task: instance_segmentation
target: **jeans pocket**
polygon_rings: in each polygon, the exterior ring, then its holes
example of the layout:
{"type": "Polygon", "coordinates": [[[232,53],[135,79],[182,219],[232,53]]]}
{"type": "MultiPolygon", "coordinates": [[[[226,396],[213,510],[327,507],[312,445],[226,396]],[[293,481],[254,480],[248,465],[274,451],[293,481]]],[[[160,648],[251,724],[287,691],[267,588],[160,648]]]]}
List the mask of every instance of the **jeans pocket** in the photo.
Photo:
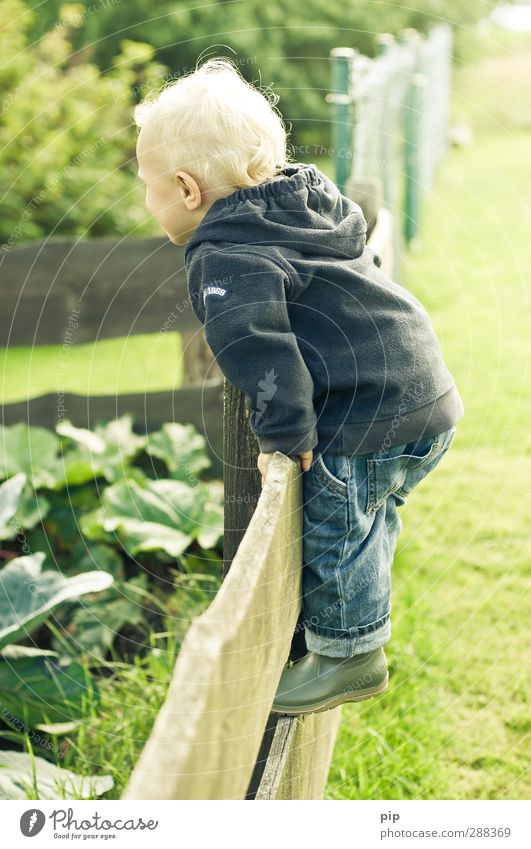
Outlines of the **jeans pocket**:
{"type": "Polygon", "coordinates": [[[334,454],[328,453],[325,455],[321,452],[317,454],[311,467],[311,472],[315,474],[322,486],[342,497],[347,499],[348,493],[348,487],[350,476],[350,467],[348,457],[340,454],[334,454]]]}
{"type": "Polygon", "coordinates": [[[403,504],[410,493],[436,466],[449,448],[455,434],[455,427],[435,437],[411,442],[391,449],[388,456],[367,458],[368,494],[366,512],[371,513],[376,511],[386,500],[389,495],[394,494],[399,505],[403,504]]]}

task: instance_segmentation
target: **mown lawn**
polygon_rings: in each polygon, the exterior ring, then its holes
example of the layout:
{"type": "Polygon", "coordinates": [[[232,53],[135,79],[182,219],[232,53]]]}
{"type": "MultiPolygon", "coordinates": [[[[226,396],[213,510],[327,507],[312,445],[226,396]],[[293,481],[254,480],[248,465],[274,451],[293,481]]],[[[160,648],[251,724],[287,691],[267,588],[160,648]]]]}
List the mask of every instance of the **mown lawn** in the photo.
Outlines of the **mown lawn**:
{"type": "Polygon", "coordinates": [[[59,390],[89,395],[113,395],[137,392],[148,392],[181,387],[183,366],[181,336],[176,333],[143,334],[70,347],[67,357],[62,356],[62,345],[49,345],[36,348],[26,347],[16,347],[0,350],[0,397],[4,404],[59,390]]]}
{"type": "Polygon", "coordinates": [[[531,401],[529,374],[531,339],[531,248],[528,191],[531,180],[531,107],[522,92],[531,90],[531,51],[500,54],[458,72],[453,106],[454,118],[466,117],[476,133],[471,147],[452,149],[440,168],[434,189],[427,200],[420,239],[405,261],[405,284],[425,304],[437,329],[447,364],[456,377],[466,408],[452,449],[433,475],[422,483],[403,510],[404,527],[393,569],[393,635],[387,649],[390,665],[390,690],[382,698],[344,707],[326,793],[328,799],[519,799],[528,798],[530,707],[531,698],[529,621],[531,616],[529,593],[531,566],[531,454],[529,436],[531,401]]]}

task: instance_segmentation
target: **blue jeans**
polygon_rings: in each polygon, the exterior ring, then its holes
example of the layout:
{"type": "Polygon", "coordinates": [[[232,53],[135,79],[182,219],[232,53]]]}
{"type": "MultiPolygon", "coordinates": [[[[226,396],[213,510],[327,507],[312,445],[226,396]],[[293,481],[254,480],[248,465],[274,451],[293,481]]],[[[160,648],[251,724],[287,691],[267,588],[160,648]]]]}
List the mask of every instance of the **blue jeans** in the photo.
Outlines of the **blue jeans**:
{"type": "Polygon", "coordinates": [[[398,509],[421,480],[436,467],[450,446],[455,434],[455,427],[439,435],[426,437],[382,451],[356,455],[333,454],[326,451],[315,455],[309,470],[303,474],[303,597],[302,620],[308,650],[333,657],[346,657],[370,651],[385,644],[391,637],[391,567],[402,524],[398,509]]]}

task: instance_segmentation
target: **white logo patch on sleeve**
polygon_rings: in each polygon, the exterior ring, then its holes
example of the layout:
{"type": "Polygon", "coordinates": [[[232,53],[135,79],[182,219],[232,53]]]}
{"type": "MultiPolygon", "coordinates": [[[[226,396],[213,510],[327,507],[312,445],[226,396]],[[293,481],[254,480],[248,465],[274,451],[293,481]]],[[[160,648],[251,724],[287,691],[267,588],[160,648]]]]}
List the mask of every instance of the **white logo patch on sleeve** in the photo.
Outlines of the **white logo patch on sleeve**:
{"type": "Polygon", "coordinates": [[[219,299],[225,298],[231,291],[229,287],[225,284],[224,281],[216,281],[212,283],[206,284],[203,287],[203,303],[206,304],[206,298],[209,296],[219,299]]]}

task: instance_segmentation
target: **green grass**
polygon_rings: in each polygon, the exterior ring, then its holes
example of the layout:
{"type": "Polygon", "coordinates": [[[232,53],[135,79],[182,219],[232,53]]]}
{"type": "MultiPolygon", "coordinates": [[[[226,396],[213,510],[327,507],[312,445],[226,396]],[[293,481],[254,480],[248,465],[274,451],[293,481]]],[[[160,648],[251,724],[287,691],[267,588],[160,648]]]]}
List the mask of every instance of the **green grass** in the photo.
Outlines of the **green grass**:
{"type": "Polygon", "coordinates": [[[60,345],[42,346],[38,348],[20,347],[0,350],[0,395],[4,404],[59,390],[89,395],[112,395],[137,392],[145,392],[177,388],[181,386],[183,369],[181,336],[176,333],[156,334],[144,334],[74,346],[70,347],[66,357],[60,345]]]}
{"type": "MultiPolygon", "coordinates": [[[[484,63],[458,74],[457,82],[476,105],[467,117],[475,132],[473,146],[450,150],[426,203],[421,235],[404,261],[405,283],[427,307],[440,338],[446,362],[454,374],[466,406],[453,447],[437,470],[413,493],[403,511],[404,527],[393,568],[393,633],[387,651],[390,662],[390,689],[384,696],[359,705],[344,705],[326,792],[328,799],[523,799],[528,797],[530,711],[529,585],[531,553],[529,516],[531,512],[530,387],[531,248],[527,188],[531,182],[531,106],[527,105],[527,117],[499,94],[495,101],[484,63]],[[485,120],[485,110],[495,117],[497,108],[504,123],[485,120]]],[[[527,88],[531,87],[531,64],[513,54],[505,54],[512,67],[527,68],[527,88]]],[[[456,95],[457,111],[462,119],[463,99],[456,95]]],[[[525,84],[518,77],[515,90],[521,92],[525,84]]]]}
{"type": "Polygon", "coordinates": [[[101,798],[114,799],[120,798],[131,773],[148,738],[157,715],[163,704],[171,678],[178,650],[178,643],[172,633],[157,635],[150,633],[152,651],[143,659],[136,658],[133,664],[123,664],[115,662],[112,676],[99,682],[100,700],[97,705],[91,704],[87,706],[87,715],[75,734],[71,734],[62,740],[62,746],[55,760],[58,765],[84,775],[110,775],[115,785],[101,798]]]}

